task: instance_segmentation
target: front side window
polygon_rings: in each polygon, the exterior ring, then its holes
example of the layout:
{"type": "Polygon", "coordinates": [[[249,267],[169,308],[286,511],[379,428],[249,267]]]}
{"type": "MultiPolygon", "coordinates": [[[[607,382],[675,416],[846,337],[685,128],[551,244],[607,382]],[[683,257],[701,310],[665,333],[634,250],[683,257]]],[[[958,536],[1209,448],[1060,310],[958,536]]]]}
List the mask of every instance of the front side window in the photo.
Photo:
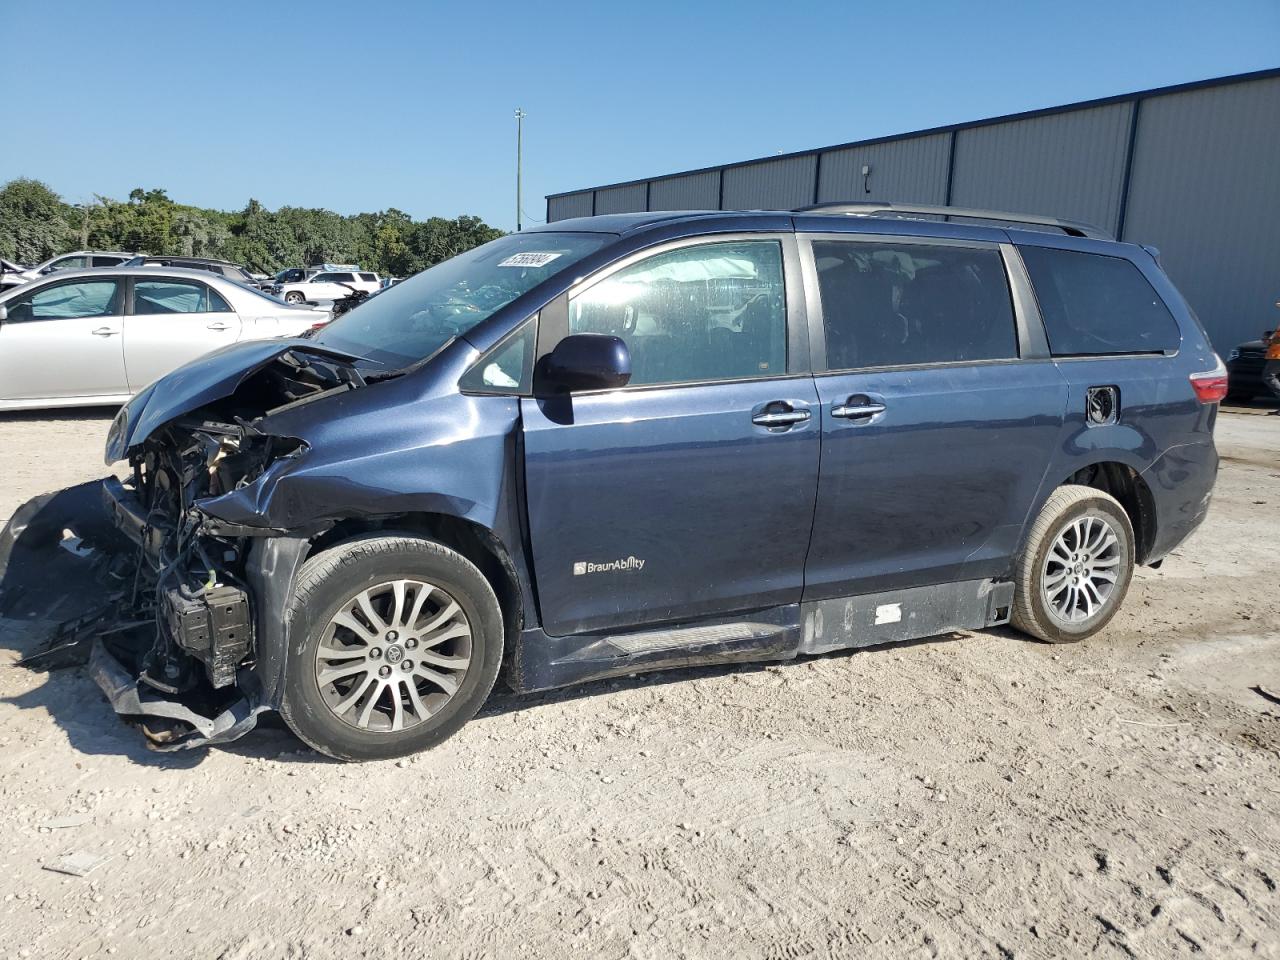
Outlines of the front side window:
{"type": "Polygon", "coordinates": [[[1008,283],[1001,253],[996,249],[934,244],[917,244],[835,240],[812,242],[825,330],[828,369],[839,370],[867,367],[944,363],[1014,358],[1018,356],[1016,328],[1008,283]]]}
{"type": "Polygon", "coordinates": [[[377,278],[376,274],[370,273],[361,273],[359,276],[362,281],[369,282],[376,282],[377,278]]]}
{"type": "Polygon", "coordinates": [[[92,266],[96,268],[101,267],[117,265],[122,262],[124,258],[116,256],[93,256],[91,259],[92,266]]]}
{"type": "Polygon", "coordinates": [[[528,394],[532,386],[533,358],[537,330],[536,317],[521,325],[519,329],[487,352],[460,380],[460,388],[467,393],[490,393],[507,395],[528,394]]]}
{"type": "Polygon", "coordinates": [[[528,292],[618,237],[605,233],[570,233],[551,231],[528,231],[499,238],[445,261],[383,291],[322,328],[314,342],[398,368],[433,355],[450,340],[463,334],[528,292]]]}
{"type": "Polygon", "coordinates": [[[8,307],[9,320],[18,322],[27,321],[87,318],[112,316],[118,313],[116,302],[118,285],[116,280],[84,280],[78,282],[60,283],[45,287],[15,301],[11,301],[8,307]]]}
{"type": "Polygon", "coordinates": [[[623,338],[631,352],[633,385],[743,379],[776,376],[786,373],[786,314],[781,247],[778,241],[745,241],[703,244],[659,254],[614,273],[569,301],[569,333],[607,334],[623,338]]]}
{"type": "Polygon", "coordinates": [[[62,258],[53,262],[46,270],[46,272],[52,272],[69,269],[79,269],[87,266],[87,258],[83,256],[72,256],[62,258]]]}
{"type": "Polygon", "coordinates": [[[1124,258],[1050,248],[1026,246],[1019,249],[1035,290],[1053,356],[1078,356],[1176,351],[1182,335],[1169,309],[1135,264],[1124,258]]]}
{"type": "Polygon", "coordinates": [[[133,311],[134,315],[148,315],[182,313],[225,312],[230,310],[225,301],[203,284],[194,281],[174,280],[140,280],[134,282],[133,311]]]}

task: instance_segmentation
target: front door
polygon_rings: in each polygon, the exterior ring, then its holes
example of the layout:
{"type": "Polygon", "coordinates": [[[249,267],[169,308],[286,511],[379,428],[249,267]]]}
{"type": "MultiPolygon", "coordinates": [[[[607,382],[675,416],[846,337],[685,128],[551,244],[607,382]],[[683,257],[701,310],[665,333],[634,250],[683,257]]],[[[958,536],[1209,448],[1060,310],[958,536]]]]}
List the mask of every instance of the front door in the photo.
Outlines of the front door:
{"type": "Polygon", "coordinates": [[[31,291],[6,300],[7,319],[0,323],[0,400],[115,397],[128,396],[122,345],[122,282],[113,278],[91,279],[79,278],[46,283],[31,291]]]}
{"type": "Polygon", "coordinates": [[[543,629],[552,636],[675,621],[799,602],[813,513],[819,457],[817,394],[807,364],[799,283],[786,283],[798,273],[793,237],[749,238],[681,244],[635,257],[573,291],[559,332],[544,310],[540,348],[544,353],[561,333],[610,333],[626,340],[632,356],[633,380],[624,390],[521,400],[530,535],[543,629]]]}
{"type": "Polygon", "coordinates": [[[1066,383],[1052,362],[1027,346],[1028,334],[1019,335],[1003,253],[997,243],[814,238],[810,247],[821,307],[825,359],[816,379],[822,407],[822,463],[812,545],[806,567],[806,601],[1007,575],[1026,518],[1060,434],[1067,397],[1066,383]]]}
{"type": "Polygon", "coordinates": [[[206,284],[197,280],[167,277],[151,279],[135,278],[132,284],[131,312],[124,321],[125,360],[130,388],[135,392],[182,365],[220,347],[237,341],[242,324],[224,298],[206,284]]]}

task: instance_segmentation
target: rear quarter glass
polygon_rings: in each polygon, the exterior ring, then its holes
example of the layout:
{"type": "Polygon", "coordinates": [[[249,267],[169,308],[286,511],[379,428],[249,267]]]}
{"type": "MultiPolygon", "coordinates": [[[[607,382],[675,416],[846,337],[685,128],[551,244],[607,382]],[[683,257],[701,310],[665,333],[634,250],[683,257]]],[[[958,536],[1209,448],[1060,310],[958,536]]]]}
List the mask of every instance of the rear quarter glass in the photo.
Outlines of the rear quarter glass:
{"type": "Polygon", "coordinates": [[[1078,356],[1176,352],[1181,342],[1181,330],[1168,306],[1137,265],[1125,257],[1039,246],[1024,246],[1019,249],[1033,285],[1053,356],[1078,356]]]}

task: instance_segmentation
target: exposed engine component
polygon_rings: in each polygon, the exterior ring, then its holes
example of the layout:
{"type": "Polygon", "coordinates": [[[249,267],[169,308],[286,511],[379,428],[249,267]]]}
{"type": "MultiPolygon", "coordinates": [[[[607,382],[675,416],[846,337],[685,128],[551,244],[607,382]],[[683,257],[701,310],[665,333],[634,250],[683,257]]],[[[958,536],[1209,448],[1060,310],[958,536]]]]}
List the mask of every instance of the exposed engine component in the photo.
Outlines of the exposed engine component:
{"type": "Polygon", "coordinates": [[[251,649],[252,623],[247,592],[232,586],[216,586],[198,596],[188,597],[176,588],[166,589],[161,596],[164,620],[170,635],[179,647],[203,663],[210,682],[215,689],[234,683],[237,667],[251,649]]]}

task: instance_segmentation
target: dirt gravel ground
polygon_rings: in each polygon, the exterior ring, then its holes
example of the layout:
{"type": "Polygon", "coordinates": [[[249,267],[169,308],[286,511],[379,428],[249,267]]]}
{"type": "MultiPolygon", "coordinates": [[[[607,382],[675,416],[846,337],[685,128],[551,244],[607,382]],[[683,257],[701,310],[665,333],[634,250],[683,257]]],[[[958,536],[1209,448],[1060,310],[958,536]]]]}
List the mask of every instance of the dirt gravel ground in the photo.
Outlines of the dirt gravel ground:
{"type": "MultiPolygon", "coordinates": [[[[1078,646],[1050,647],[1002,630],[768,666],[684,671],[526,698],[502,694],[444,747],[411,760],[348,767],[323,760],[275,725],[227,747],[181,756],[148,753],[139,734],[118,721],[83,670],[37,675],[11,665],[30,644],[28,632],[0,621],[1,955],[19,957],[239,958],[416,957],[980,957],[1280,957],[1280,706],[1253,688],[1280,695],[1280,418],[1256,409],[1219,418],[1222,471],[1209,521],[1160,571],[1140,571],[1124,609],[1105,634],[1078,646]],[[46,869],[75,853],[107,859],[82,878],[46,869]]],[[[102,473],[98,455],[109,415],[0,416],[0,518],[31,495],[102,473]]]]}

